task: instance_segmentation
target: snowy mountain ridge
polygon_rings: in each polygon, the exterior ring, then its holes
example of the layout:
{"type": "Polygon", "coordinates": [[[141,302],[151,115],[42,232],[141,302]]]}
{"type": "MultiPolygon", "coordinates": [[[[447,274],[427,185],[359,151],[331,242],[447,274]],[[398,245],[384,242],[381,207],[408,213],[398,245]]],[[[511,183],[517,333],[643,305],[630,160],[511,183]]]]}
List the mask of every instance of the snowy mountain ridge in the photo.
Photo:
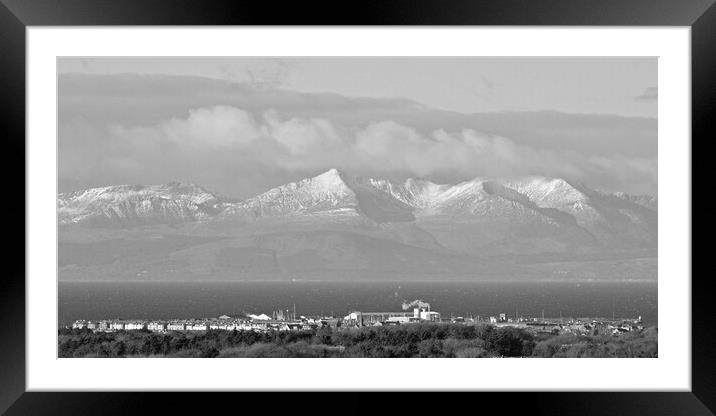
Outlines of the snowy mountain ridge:
{"type": "Polygon", "coordinates": [[[111,186],[59,194],[57,199],[58,209],[58,220],[60,224],[112,225],[110,224],[135,225],[155,222],[170,223],[194,221],[207,219],[216,215],[223,209],[224,202],[214,194],[194,184],[178,182],[171,182],[163,185],[125,185],[111,186]]]}
{"type": "Polygon", "coordinates": [[[517,179],[500,179],[478,178],[452,185],[434,183],[427,180],[410,178],[402,183],[384,179],[353,177],[334,168],[322,174],[276,187],[254,197],[238,202],[222,197],[194,184],[175,182],[163,185],[125,185],[96,188],[58,195],[58,221],[62,224],[81,224],[97,226],[129,226],[157,223],[176,223],[198,221],[218,221],[235,218],[255,219],[259,218],[342,216],[361,217],[376,223],[411,222],[419,218],[445,216],[471,219],[490,218],[538,217],[543,221],[571,223],[590,228],[597,224],[622,223],[627,220],[631,223],[648,222],[656,215],[656,200],[649,197],[602,193],[558,178],[532,177],[517,179]]]}

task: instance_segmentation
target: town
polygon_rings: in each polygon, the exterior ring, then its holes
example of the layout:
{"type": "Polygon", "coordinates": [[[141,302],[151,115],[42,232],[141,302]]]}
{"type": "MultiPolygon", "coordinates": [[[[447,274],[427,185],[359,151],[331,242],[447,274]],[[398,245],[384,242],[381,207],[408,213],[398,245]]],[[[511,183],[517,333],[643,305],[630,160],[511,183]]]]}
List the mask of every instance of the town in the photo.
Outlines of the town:
{"type": "Polygon", "coordinates": [[[500,313],[494,316],[458,316],[444,317],[438,312],[430,310],[430,303],[418,300],[408,303],[403,303],[403,311],[385,312],[368,312],[354,311],[343,317],[323,316],[306,316],[296,314],[295,305],[293,311],[285,310],[274,311],[271,316],[264,314],[249,314],[239,317],[223,315],[216,318],[194,319],[146,320],[139,319],[127,320],[120,319],[90,320],[77,320],[68,328],[77,329],[86,329],[97,332],[135,331],[140,330],[159,333],[174,331],[190,332],[215,330],[224,331],[287,331],[314,330],[324,327],[335,329],[342,329],[372,326],[408,325],[414,323],[448,323],[470,325],[492,325],[496,327],[515,327],[534,333],[589,335],[596,332],[616,335],[625,332],[639,331],[644,329],[641,316],[635,318],[555,318],[515,316],[510,318],[506,313],[500,313]]]}

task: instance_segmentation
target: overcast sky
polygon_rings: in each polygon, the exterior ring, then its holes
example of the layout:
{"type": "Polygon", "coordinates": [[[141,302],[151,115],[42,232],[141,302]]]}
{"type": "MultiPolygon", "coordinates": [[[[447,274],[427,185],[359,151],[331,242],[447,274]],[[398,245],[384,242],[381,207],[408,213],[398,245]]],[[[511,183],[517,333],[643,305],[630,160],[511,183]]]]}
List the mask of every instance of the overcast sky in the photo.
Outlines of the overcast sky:
{"type": "Polygon", "coordinates": [[[657,166],[657,58],[342,58],[59,58],[59,191],[125,183],[160,183],[176,180],[191,181],[230,196],[247,197],[276,185],[336,167],[359,175],[401,178],[416,176],[449,183],[481,176],[511,176],[534,175],[558,176],[604,190],[656,194],[657,166]]]}

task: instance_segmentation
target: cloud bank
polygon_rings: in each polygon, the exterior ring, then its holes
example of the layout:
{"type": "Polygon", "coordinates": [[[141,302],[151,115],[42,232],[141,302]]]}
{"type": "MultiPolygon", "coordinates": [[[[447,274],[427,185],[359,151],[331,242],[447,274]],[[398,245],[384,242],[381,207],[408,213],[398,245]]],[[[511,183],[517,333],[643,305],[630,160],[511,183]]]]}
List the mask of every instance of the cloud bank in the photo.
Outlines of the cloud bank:
{"type": "Polygon", "coordinates": [[[168,118],[150,126],[129,126],[113,123],[103,131],[89,128],[82,120],[65,127],[64,136],[74,138],[60,146],[61,177],[81,183],[96,182],[96,184],[165,182],[172,179],[190,180],[211,187],[220,192],[242,198],[247,197],[284,182],[311,175],[334,167],[365,176],[377,175],[395,178],[422,177],[440,181],[457,181],[478,177],[540,175],[561,177],[612,190],[643,191],[656,184],[657,165],[655,158],[637,156],[592,154],[566,149],[534,147],[503,136],[481,132],[472,128],[440,128],[427,130],[388,119],[372,121],[359,125],[346,125],[326,118],[289,116],[273,109],[258,112],[227,105],[217,105],[191,109],[186,116],[168,118]]]}

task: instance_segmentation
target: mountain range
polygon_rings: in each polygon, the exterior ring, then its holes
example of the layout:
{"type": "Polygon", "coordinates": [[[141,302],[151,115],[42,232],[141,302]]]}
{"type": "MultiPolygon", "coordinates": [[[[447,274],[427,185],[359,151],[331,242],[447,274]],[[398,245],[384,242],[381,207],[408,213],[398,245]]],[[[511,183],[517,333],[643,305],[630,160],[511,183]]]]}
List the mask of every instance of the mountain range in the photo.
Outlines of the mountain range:
{"type": "Polygon", "coordinates": [[[69,279],[185,279],[308,278],[329,279],[350,277],[391,278],[420,275],[427,279],[448,277],[473,279],[475,275],[537,275],[541,278],[572,276],[604,278],[599,273],[611,273],[606,278],[650,278],[656,267],[649,261],[645,269],[643,258],[654,258],[657,245],[657,201],[654,197],[602,192],[558,178],[528,177],[515,179],[479,178],[455,184],[438,184],[422,179],[399,181],[354,176],[332,169],[316,176],[285,184],[243,201],[225,197],[194,184],[174,182],[163,185],[122,185],[58,194],[58,221],[60,225],[60,276],[69,279]],[[547,263],[571,264],[568,274],[552,269],[536,272],[547,263]],[[541,264],[526,271],[524,264],[541,264]]]}

